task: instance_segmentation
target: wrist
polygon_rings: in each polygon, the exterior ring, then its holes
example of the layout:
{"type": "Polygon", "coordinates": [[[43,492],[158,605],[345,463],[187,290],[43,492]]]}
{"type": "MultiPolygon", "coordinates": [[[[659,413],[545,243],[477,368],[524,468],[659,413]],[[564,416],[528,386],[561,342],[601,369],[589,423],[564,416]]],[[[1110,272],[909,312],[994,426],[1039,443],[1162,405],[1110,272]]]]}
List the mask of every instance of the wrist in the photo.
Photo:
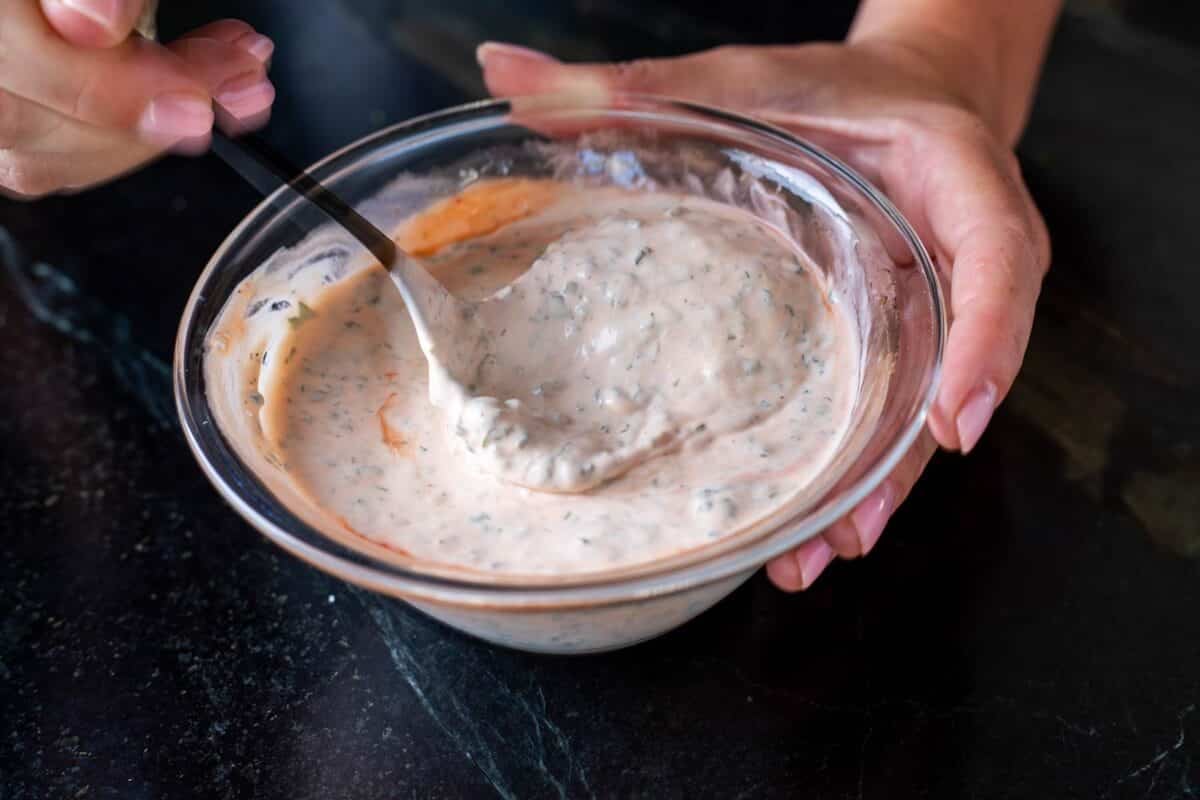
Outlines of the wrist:
{"type": "Polygon", "coordinates": [[[970,109],[1005,143],[1013,146],[1024,126],[1047,44],[1063,0],[970,0],[863,0],[847,41],[849,45],[873,46],[891,52],[894,57],[914,62],[951,97],[970,109]]]}

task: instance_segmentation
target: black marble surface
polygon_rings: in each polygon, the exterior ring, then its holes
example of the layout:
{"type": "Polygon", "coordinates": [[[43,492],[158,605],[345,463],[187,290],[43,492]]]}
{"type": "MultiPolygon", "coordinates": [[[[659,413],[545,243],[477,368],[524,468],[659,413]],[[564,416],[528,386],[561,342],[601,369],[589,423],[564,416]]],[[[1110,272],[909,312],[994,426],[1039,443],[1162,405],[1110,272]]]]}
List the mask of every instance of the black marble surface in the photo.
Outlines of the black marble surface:
{"type": "MultiPolygon", "coordinates": [[[[811,592],[786,597],[759,576],[703,617],[660,639],[613,655],[554,659],[500,650],[463,637],[394,602],[350,587],[284,555],[226,508],[195,466],[174,422],[167,369],[178,312],[206,258],[256,198],[214,159],[169,160],[93,193],[26,204],[1,202],[0,375],[0,798],[87,797],[764,797],[1191,798],[1200,795],[1200,278],[1200,215],[1200,56],[1175,40],[1075,12],[1062,22],[1022,154],[1030,182],[1054,234],[1055,258],[1023,377],[972,457],[939,456],[870,559],[835,565],[811,592]]],[[[280,104],[270,135],[297,158],[309,160],[378,126],[479,93],[470,48],[485,35],[534,43],[563,55],[612,56],[677,52],[721,41],[835,36],[847,17],[837,9],[792,31],[797,12],[778,3],[753,19],[724,3],[696,13],[663,4],[525,2],[504,12],[461,0],[300,3],[266,0],[240,10],[277,37],[280,104]]],[[[185,28],[190,4],[165,3],[164,29],[185,28]]],[[[233,9],[207,2],[194,19],[233,9]]]]}

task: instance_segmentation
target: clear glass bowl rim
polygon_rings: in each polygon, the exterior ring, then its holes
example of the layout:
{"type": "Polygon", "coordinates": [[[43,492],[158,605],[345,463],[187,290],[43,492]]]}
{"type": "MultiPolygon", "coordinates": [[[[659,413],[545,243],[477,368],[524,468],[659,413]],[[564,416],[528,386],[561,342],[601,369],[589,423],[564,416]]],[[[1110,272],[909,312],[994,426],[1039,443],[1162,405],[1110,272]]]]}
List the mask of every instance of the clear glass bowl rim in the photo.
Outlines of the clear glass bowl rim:
{"type": "MultiPolygon", "coordinates": [[[[302,533],[284,529],[266,517],[235,489],[214,460],[218,459],[258,481],[219,434],[225,453],[211,453],[199,439],[200,420],[188,397],[187,386],[201,378],[187,369],[187,351],[198,306],[207,301],[204,290],[244,234],[275,209],[289,190],[282,186],[256,206],[221,243],[198,278],[180,319],[174,356],[173,377],[177,410],[186,440],[205,475],[235,511],[283,549],[326,572],[373,591],[414,600],[464,608],[536,611],[569,609],[643,600],[684,591],[756,569],[772,558],[812,538],[852,510],[892,472],[921,433],[939,386],[948,324],[944,300],[935,267],[917,234],[891,202],[853,169],[816,146],[783,129],[734,112],[677,99],[647,95],[616,94],[605,103],[582,103],[575,97],[542,96],[526,100],[539,112],[557,109],[600,116],[618,114],[625,108],[652,109],[659,118],[680,113],[747,130],[810,158],[853,187],[861,197],[894,226],[911,251],[928,291],[935,324],[932,354],[921,399],[882,456],[860,478],[831,501],[824,497],[820,513],[807,513],[764,532],[743,545],[682,566],[632,575],[580,577],[580,581],[499,585],[463,578],[448,578],[405,569],[344,548],[335,554],[332,541],[292,516],[302,533]]],[[[514,110],[511,101],[492,99],[460,105],[413,118],[369,134],[314,163],[308,171],[320,171],[344,159],[368,157],[373,148],[474,118],[504,117],[514,110]]],[[[216,424],[207,415],[202,424],[216,424]]]]}

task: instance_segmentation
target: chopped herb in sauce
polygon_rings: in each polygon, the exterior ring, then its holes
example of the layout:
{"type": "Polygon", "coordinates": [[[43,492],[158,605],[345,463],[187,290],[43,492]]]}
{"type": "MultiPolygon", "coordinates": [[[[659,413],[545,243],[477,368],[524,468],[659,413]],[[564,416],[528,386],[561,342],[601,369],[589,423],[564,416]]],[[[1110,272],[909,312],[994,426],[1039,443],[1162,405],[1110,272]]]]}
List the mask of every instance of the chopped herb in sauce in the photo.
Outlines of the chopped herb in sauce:
{"type": "MultiPolygon", "coordinates": [[[[254,404],[300,486],[356,533],[414,556],[485,571],[570,573],[660,558],[720,538],[778,508],[782,497],[802,488],[833,450],[848,413],[853,384],[839,365],[848,346],[834,334],[838,314],[815,315],[812,340],[801,339],[799,321],[822,302],[823,279],[795,280],[790,266],[808,272],[771,234],[696,199],[663,199],[651,195],[592,203],[544,237],[536,219],[447,247],[436,255],[436,271],[472,297],[490,297],[509,280],[518,282],[504,302],[525,313],[491,313],[492,332],[480,370],[471,375],[471,392],[520,399],[542,422],[533,433],[501,419],[488,423],[465,448],[467,427],[443,420],[428,401],[424,363],[409,330],[392,323],[404,310],[388,287],[363,271],[289,302],[290,316],[264,317],[272,325],[313,325],[287,354],[280,375],[281,397],[262,397],[255,381],[235,383],[239,395],[254,404]],[[476,466],[499,447],[519,464],[545,451],[550,479],[585,482],[587,491],[554,493],[518,488],[476,466]],[[401,455],[387,450],[372,415],[391,392],[397,396],[387,415],[411,444],[401,455]],[[564,431],[599,444],[584,447],[567,436],[547,452],[538,437],[564,431]],[[638,464],[614,475],[605,471],[628,448],[638,464]]],[[[267,353],[256,343],[252,357],[266,362],[267,353]]]]}
{"type": "Polygon", "coordinates": [[[317,315],[308,305],[303,302],[299,302],[296,316],[288,317],[288,324],[294,330],[298,328],[303,324],[317,315]]]}

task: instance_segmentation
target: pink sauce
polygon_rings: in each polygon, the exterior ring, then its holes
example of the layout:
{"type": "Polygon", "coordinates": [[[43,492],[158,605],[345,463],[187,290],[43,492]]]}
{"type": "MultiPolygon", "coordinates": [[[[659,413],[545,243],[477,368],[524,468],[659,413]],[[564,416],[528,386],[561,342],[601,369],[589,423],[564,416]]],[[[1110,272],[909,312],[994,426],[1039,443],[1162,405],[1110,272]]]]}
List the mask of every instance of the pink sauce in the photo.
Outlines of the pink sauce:
{"type": "Polygon", "coordinates": [[[843,439],[856,395],[859,345],[851,323],[818,277],[780,235],[742,211],[680,196],[603,191],[566,193],[543,211],[479,238],[452,244],[426,259],[426,266],[453,294],[473,302],[492,337],[470,387],[477,398],[449,415],[430,404],[426,365],[396,291],[380,268],[367,265],[334,282],[292,282],[288,310],[241,319],[254,296],[278,295],[282,278],[253,275],[219,321],[206,367],[217,369],[223,359],[259,359],[269,343],[271,365],[243,373],[251,384],[238,403],[262,438],[257,444],[292,488],[352,532],[432,562],[505,574],[576,574],[651,561],[718,541],[819,487],[819,478],[843,439]]]}

